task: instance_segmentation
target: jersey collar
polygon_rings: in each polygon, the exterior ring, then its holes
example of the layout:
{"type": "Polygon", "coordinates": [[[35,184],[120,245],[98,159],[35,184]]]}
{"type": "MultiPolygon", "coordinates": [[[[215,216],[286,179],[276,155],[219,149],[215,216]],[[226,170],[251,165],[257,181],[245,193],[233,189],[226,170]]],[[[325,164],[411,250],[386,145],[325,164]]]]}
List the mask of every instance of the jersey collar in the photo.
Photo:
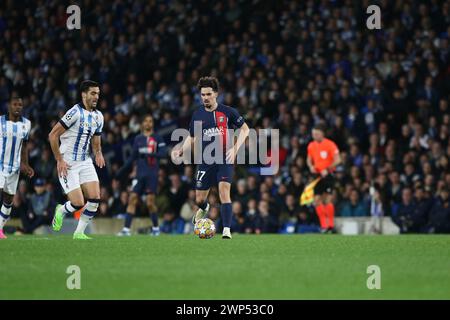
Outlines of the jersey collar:
{"type": "Polygon", "coordinates": [[[82,101],[77,104],[83,109],[89,112],[96,112],[96,108],[93,108],[92,111],[88,111],[86,107],[82,101]]]}
{"type": "MultiPolygon", "coordinates": [[[[9,113],[8,111],[5,115],[5,120],[8,121],[13,121],[9,119],[9,113]]],[[[24,119],[22,115],[19,120],[16,122],[25,122],[23,121],[24,119]]]]}

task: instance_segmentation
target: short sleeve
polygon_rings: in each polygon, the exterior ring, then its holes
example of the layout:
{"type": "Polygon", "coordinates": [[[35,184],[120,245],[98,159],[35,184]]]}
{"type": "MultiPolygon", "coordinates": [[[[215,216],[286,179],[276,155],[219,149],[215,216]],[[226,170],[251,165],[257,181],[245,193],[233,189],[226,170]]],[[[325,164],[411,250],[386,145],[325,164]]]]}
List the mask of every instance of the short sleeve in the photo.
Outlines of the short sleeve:
{"type": "Polygon", "coordinates": [[[26,126],[26,133],[24,138],[23,139],[24,141],[28,141],[29,139],[30,134],[31,130],[31,122],[29,121],[27,121],[26,126]]]}
{"type": "Polygon", "coordinates": [[[78,106],[74,106],[66,112],[66,114],[61,118],[59,122],[66,130],[70,128],[79,118],[80,114],[78,106]]]}
{"type": "Polygon", "coordinates": [[[339,150],[337,146],[334,142],[330,140],[330,149],[331,153],[333,156],[339,153],[339,150]]]}
{"type": "Polygon", "coordinates": [[[99,123],[99,125],[98,125],[94,134],[94,135],[98,136],[102,134],[103,127],[104,123],[104,119],[102,114],[101,113],[98,120],[97,120],[99,123]]]}
{"type": "Polygon", "coordinates": [[[230,107],[230,113],[229,117],[230,123],[237,127],[238,128],[242,127],[242,126],[245,122],[244,118],[240,115],[236,109],[230,107]]]}

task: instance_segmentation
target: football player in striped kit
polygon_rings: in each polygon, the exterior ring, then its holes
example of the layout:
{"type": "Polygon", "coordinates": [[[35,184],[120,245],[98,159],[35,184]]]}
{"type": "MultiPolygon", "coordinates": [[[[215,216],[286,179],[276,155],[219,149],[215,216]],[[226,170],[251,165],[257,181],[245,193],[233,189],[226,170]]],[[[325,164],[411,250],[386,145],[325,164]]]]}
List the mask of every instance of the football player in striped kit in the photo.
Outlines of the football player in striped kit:
{"type": "Polygon", "coordinates": [[[21,169],[29,178],[34,177],[34,171],[28,163],[28,154],[26,144],[29,138],[31,127],[31,122],[22,116],[23,104],[22,98],[13,95],[8,104],[8,114],[0,116],[0,130],[1,134],[0,139],[0,188],[2,191],[2,205],[0,211],[0,239],[6,239],[3,229],[11,214],[12,204],[13,198],[17,190],[18,183],[21,169]]]}
{"type": "Polygon", "coordinates": [[[80,87],[82,101],[71,108],[53,128],[49,135],[49,139],[52,150],[57,162],[57,169],[60,183],[69,200],[63,205],[57,205],[52,225],[54,231],[60,231],[65,216],[85,207],[81,215],[76,229],[73,236],[74,239],[92,239],[84,234],[87,226],[97,212],[100,199],[100,191],[99,180],[90,153],[91,144],[95,162],[98,167],[103,168],[105,163],[101,148],[101,135],[104,121],[102,113],[96,109],[100,93],[99,83],[89,80],[84,80],[80,87]]]}

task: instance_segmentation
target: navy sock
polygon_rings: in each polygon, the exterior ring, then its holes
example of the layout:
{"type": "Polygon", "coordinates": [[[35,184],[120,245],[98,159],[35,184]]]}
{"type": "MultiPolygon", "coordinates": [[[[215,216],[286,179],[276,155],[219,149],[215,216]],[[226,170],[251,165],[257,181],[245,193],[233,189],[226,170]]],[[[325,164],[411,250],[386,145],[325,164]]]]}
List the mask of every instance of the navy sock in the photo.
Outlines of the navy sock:
{"type": "Polygon", "coordinates": [[[150,213],[150,215],[153,225],[153,227],[158,227],[158,217],[157,213],[150,213]]]}
{"type": "Polygon", "coordinates": [[[132,221],[133,217],[133,215],[129,213],[126,213],[125,220],[125,222],[124,227],[129,229],[131,226],[132,221]]]}
{"type": "Polygon", "coordinates": [[[227,227],[229,228],[231,227],[232,213],[232,204],[230,203],[224,203],[222,204],[221,205],[221,214],[223,225],[223,227],[227,227]]]}
{"type": "Polygon", "coordinates": [[[198,207],[203,210],[205,210],[207,206],[207,202],[203,202],[199,204],[198,203],[198,207]]]}

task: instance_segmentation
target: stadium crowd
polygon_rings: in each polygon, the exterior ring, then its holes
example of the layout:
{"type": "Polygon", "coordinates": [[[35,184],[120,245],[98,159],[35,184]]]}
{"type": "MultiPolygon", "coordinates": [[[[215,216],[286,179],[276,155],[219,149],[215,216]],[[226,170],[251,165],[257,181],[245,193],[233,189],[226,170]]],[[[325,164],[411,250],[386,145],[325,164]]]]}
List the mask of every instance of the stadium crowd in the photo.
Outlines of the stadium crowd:
{"type": "MultiPolygon", "coordinates": [[[[79,1],[82,17],[82,30],[67,30],[66,4],[52,0],[22,1],[4,0],[0,4],[0,113],[5,114],[9,97],[16,92],[24,98],[25,116],[33,122],[29,145],[30,161],[37,174],[32,181],[23,178],[14,201],[13,215],[22,217],[30,233],[37,218],[52,215],[54,205],[64,201],[47,137],[50,130],[67,109],[78,102],[78,83],[86,78],[101,82],[101,98],[99,109],[104,114],[103,151],[108,167],[98,171],[101,184],[101,203],[98,217],[110,217],[124,213],[134,172],[120,181],[113,177],[128,155],[142,115],[149,113],[154,117],[157,131],[171,146],[170,135],[175,128],[187,128],[192,112],[201,104],[194,85],[203,74],[217,76],[221,83],[220,102],[236,107],[252,129],[279,128],[281,140],[281,169],[276,176],[259,176],[249,167],[238,165],[232,190],[234,231],[253,233],[280,232],[318,232],[318,219],[311,208],[299,206],[299,197],[304,187],[312,178],[306,165],[306,148],[312,126],[320,122],[327,124],[327,136],[337,142],[344,163],[337,168],[334,196],[338,216],[391,216],[402,232],[450,233],[450,112],[449,103],[450,81],[449,47],[450,29],[450,1],[378,1],[382,15],[382,30],[369,30],[366,26],[368,1],[223,1],[145,1],[141,0],[79,1]],[[38,197],[44,197],[46,206],[36,205],[38,197]]],[[[161,161],[157,199],[162,232],[173,233],[189,232],[191,218],[195,211],[195,194],[192,186],[194,167],[173,165],[169,156],[161,161]]],[[[217,193],[213,192],[209,198],[212,208],[210,216],[220,224],[217,193]]]]}

